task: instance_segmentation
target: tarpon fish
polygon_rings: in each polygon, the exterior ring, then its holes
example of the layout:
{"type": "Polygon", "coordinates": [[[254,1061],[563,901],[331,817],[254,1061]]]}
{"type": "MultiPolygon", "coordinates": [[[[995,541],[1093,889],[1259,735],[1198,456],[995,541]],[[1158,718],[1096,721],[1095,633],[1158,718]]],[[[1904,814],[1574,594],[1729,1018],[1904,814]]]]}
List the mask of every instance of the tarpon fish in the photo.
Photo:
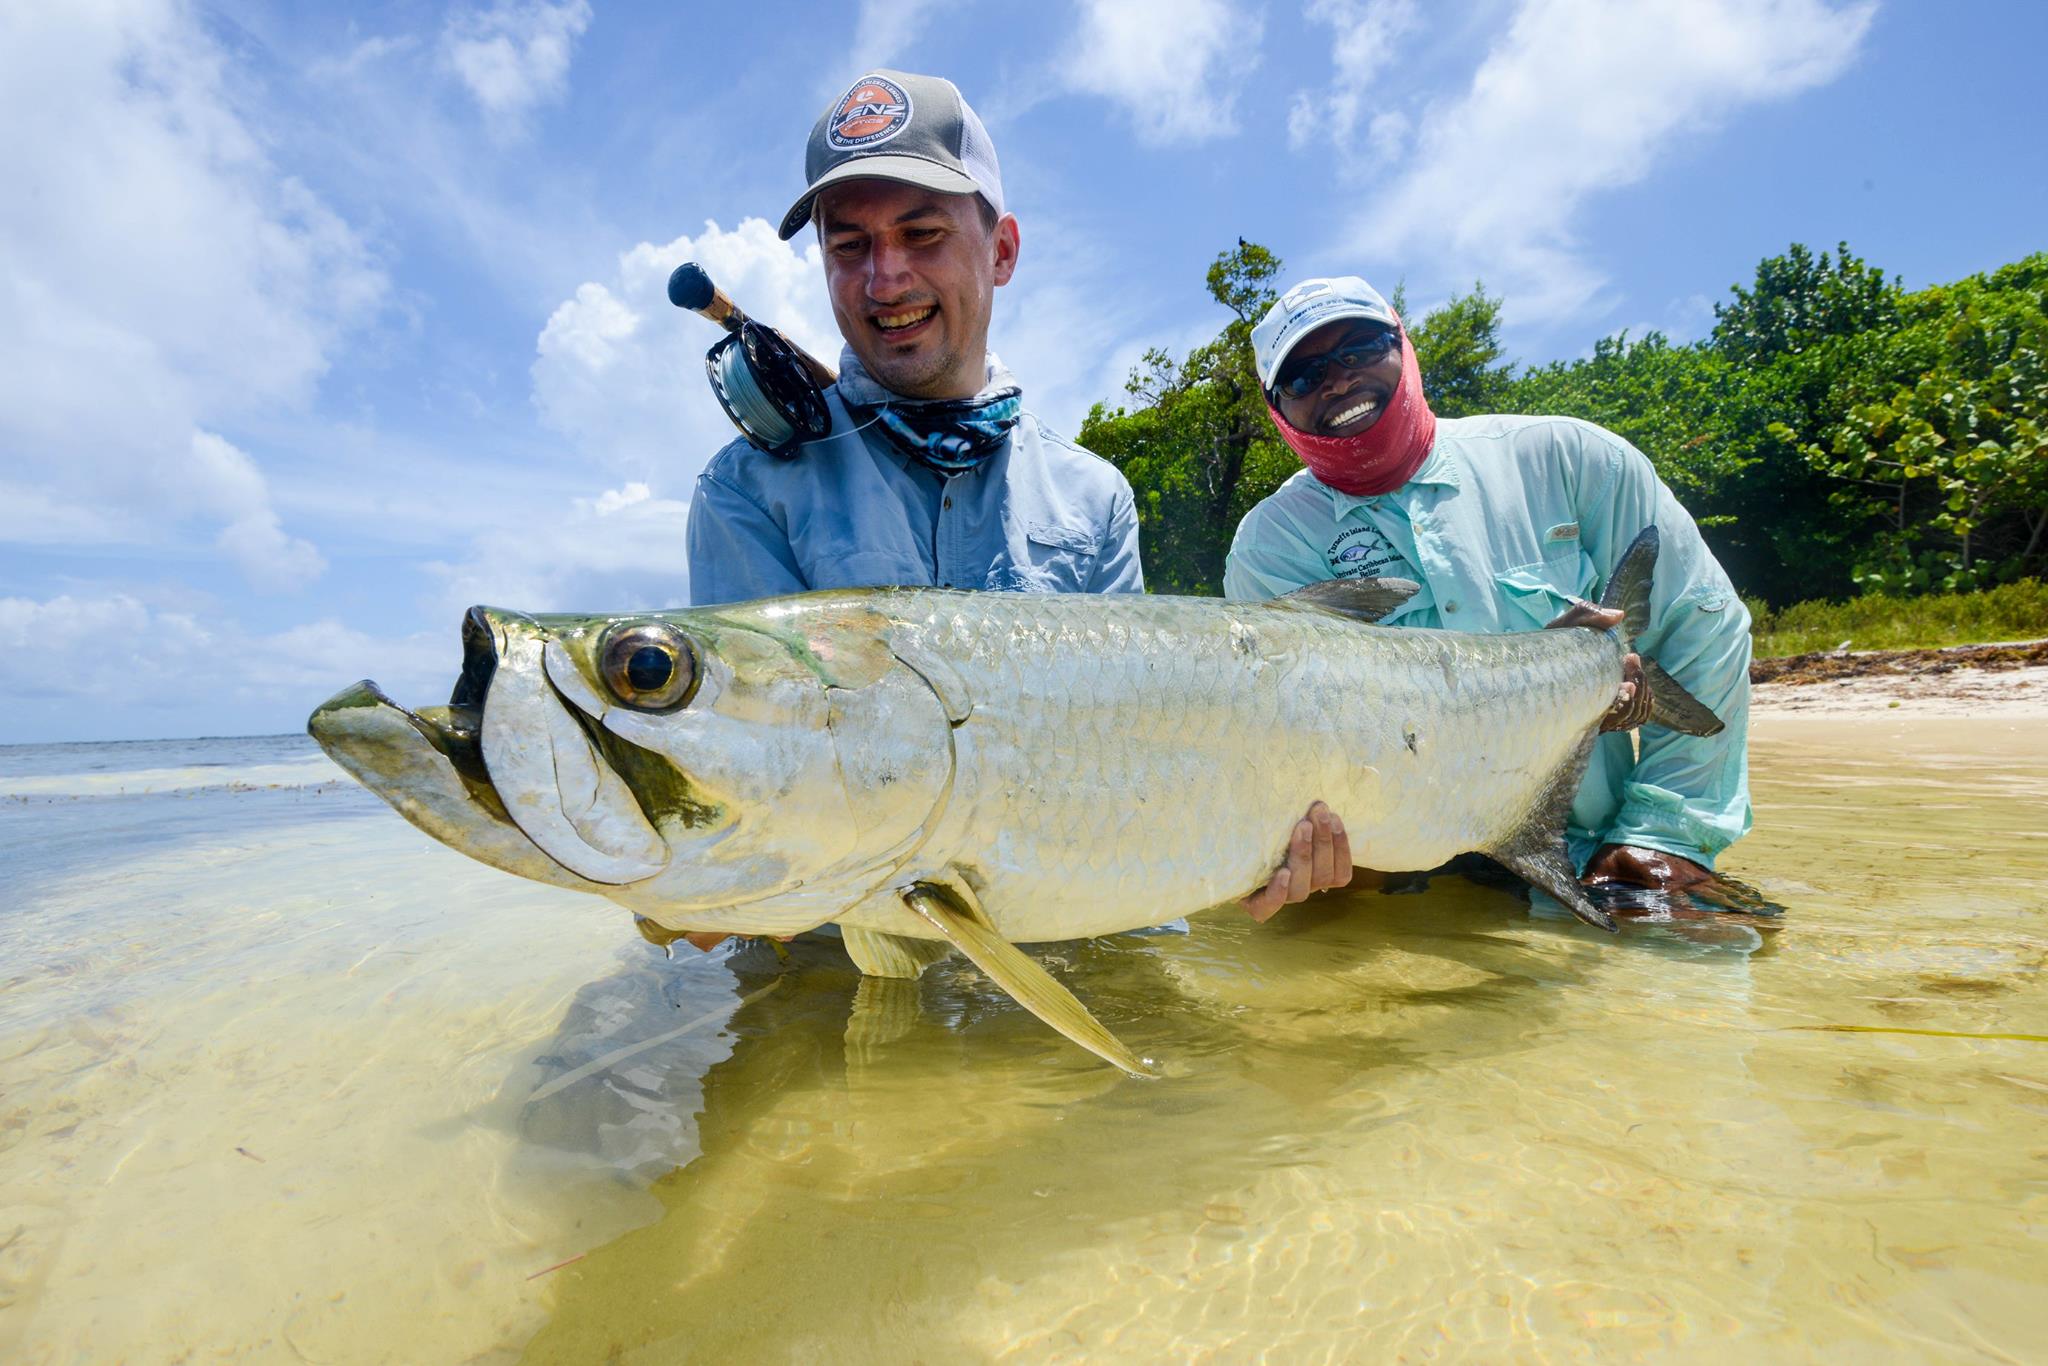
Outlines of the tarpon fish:
{"type": "MultiPolygon", "coordinates": [[[[718,607],[616,616],[531,615],[478,606],[463,621],[464,668],[449,705],[407,711],[365,680],[320,706],[308,728],[330,756],[425,832],[484,863],[543,882],[605,896],[633,910],[654,939],[695,931],[786,936],[832,922],[863,973],[910,978],[957,949],[1046,1023],[1130,1073],[1153,1072],[1016,944],[1105,935],[1163,923],[1238,898],[1270,877],[1303,810],[1320,798],[1342,817],[1357,864],[1385,870],[1429,869],[1470,850],[1487,853],[1594,924],[1614,925],[1582,892],[1563,844],[1564,821],[1635,635],[1645,627],[1656,537],[1650,528],[1621,562],[1603,602],[1623,613],[1620,627],[1481,635],[1372,625],[1417,589],[1393,579],[1330,581],[1274,601],[893,589],[833,590],[718,607]]],[[[1720,729],[1713,715],[1647,659],[1654,721],[1698,734],[1720,729]]]]}

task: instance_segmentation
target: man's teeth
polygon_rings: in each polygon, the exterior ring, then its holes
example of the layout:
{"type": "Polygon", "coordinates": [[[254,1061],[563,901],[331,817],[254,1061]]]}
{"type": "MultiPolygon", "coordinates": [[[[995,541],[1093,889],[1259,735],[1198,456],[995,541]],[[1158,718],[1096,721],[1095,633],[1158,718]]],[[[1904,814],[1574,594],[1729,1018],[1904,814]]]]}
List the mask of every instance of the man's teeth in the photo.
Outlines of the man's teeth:
{"type": "Polygon", "coordinates": [[[908,312],[877,316],[875,320],[878,326],[884,330],[898,330],[914,325],[923,321],[935,312],[935,308],[928,307],[908,312]]]}
{"type": "Polygon", "coordinates": [[[1379,405],[1377,400],[1368,399],[1341,412],[1332,419],[1329,425],[1338,426],[1347,424],[1375,411],[1379,405]]]}

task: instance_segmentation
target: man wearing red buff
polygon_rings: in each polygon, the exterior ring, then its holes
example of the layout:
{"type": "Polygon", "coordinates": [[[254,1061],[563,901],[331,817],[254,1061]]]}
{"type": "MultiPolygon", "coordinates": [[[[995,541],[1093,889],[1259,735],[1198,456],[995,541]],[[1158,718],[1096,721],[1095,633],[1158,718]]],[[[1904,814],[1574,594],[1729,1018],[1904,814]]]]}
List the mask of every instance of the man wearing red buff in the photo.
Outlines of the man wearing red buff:
{"type": "Polygon", "coordinates": [[[1489,632],[1539,629],[1599,591],[1636,534],[1653,523],[1662,535],[1649,628],[1636,643],[1727,724],[1717,737],[1693,737],[1650,726],[1636,744],[1621,730],[1600,736],[1566,832],[1586,882],[1683,889],[1722,899],[1713,860],[1751,825],[1746,759],[1750,619],[1692,521],[1638,450],[1595,424],[1562,417],[1489,416],[1439,420],[1428,406],[1414,352],[1398,316],[1364,279],[1306,280],[1287,291],[1252,332],[1256,363],[1275,427],[1306,465],[1240,523],[1226,566],[1225,591],[1230,598],[1265,599],[1332,577],[1399,576],[1423,587],[1385,622],[1390,625],[1489,632]]]}

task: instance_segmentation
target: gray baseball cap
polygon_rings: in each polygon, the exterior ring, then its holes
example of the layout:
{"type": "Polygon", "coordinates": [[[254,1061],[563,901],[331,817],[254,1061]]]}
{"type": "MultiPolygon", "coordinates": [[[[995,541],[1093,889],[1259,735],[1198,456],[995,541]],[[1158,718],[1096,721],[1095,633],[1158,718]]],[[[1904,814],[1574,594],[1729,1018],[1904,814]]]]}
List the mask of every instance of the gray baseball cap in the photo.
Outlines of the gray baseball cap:
{"type": "Polygon", "coordinates": [[[1398,326],[1397,316],[1382,296],[1360,276],[1306,279],[1287,290],[1252,330],[1256,369],[1261,383],[1269,392],[1288,355],[1303,338],[1329,322],[1354,319],[1376,322],[1390,328],[1398,326]]]}
{"type": "Polygon", "coordinates": [[[834,183],[859,178],[887,179],[950,194],[980,194],[999,216],[1004,211],[998,161],[986,129],[954,84],[946,79],[883,69],[862,76],[823,112],[811,133],[806,154],[807,189],[785,214],[778,233],[783,240],[791,239],[810,221],[817,194],[834,183]]]}

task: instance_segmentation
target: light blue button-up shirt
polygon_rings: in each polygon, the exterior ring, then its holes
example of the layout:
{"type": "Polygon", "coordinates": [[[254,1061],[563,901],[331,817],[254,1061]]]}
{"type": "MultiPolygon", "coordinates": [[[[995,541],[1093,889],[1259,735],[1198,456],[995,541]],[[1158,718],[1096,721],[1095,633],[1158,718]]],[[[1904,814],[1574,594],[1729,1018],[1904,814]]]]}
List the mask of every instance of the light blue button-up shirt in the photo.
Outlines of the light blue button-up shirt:
{"type": "MultiPolygon", "coordinates": [[[[692,602],[705,605],[835,587],[903,585],[1061,592],[1140,592],[1143,587],[1134,499],[1125,477],[1107,462],[1044,427],[1030,411],[1023,414],[999,451],[977,469],[947,478],[900,452],[874,427],[856,424],[835,386],[825,392],[832,430],[788,459],[775,458],[738,439],[718,452],[700,476],[690,508],[687,538],[692,602]]],[[[1013,382],[991,356],[990,387],[1013,382]]]]}
{"type": "Polygon", "coordinates": [[[1652,595],[1652,625],[1635,643],[1727,723],[1718,737],[1690,737],[1656,726],[1631,734],[1601,735],[1571,816],[1567,835],[1581,869],[1603,842],[1632,844],[1679,855],[1711,868],[1718,853],[1748,830],[1752,819],[1747,783],[1749,616],[1691,520],[1639,450],[1597,425],[1567,418],[1490,416],[1440,421],[1432,453],[1409,483],[1383,496],[1348,496],[1299,471],[1242,520],[1226,563],[1225,592],[1234,599],[1265,599],[1330,578],[1393,574],[1421,582],[1423,590],[1384,620],[1389,625],[1491,632],[1539,629],[1565,608],[1570,597],[1596,598],[1621,555],[1645,526],[1656,524],[1662,536],[1652,595]]]}

